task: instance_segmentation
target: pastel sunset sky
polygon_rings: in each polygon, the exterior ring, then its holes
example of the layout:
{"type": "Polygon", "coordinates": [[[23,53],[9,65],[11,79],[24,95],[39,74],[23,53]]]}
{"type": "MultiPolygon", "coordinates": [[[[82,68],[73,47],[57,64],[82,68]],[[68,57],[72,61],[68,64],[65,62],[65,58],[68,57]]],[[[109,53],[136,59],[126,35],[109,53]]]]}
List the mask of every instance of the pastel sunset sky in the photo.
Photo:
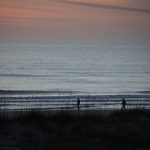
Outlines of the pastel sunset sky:
{"type": "Polygon", "coordinates": [[[0,0],[0,39],[5,41],[13,39],[38,39],[42,40],[61,39],[85,39],[89,40],[110,39],[135,39],[150,40],[150,0],[0,0]]]}

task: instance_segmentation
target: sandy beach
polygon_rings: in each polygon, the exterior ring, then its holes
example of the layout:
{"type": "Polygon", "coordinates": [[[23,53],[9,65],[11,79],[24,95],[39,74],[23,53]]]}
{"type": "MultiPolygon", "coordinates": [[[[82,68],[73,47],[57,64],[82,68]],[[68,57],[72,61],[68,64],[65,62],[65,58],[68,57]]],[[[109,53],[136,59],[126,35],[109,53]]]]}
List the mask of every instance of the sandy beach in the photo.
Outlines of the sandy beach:
{"type": "Polygon", "coordinates": [[[0,118],[0,144],[1,150],[10,150],[14,149],[19,150],[42,150],[40,149],[49,150],[49,149],[56,150],[62,149],[66,150],[73,149],[92,150],[90,149],[99,150],[99,149],[106,150],[118,150],[122,149],[131,150],[129,149],[135,150],[139,149],[146,150],[150,148],[149,142],[150,128],[150,114],[149,110],[139,110],[135,110],[117,111],[105,114],[101,112],[97,111],[68,111],[52,112],[46,115],[36,112],[31,112],[25,115],[19,116],[14,117],[16,118],[8,118],[1,115],[0,118]]]}

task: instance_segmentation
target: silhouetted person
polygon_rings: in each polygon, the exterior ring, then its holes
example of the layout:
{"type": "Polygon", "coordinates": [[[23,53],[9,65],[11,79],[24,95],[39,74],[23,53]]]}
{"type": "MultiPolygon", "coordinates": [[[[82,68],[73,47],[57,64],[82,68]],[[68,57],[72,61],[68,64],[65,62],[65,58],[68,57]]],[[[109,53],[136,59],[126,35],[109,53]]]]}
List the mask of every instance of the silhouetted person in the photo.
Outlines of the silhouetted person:
{"type": "Polygon", "coordinates": [[[126,108],[126,102],[124,98],[122,100],[122,104],[121,102],[122,106],[121,110],[125,110],[126,108]]]}
{"type": "Polygon", "coordinates": [[[80,99],[78,97],[77,102],[77,107],[79,111],[80,109],[80,99]]]}

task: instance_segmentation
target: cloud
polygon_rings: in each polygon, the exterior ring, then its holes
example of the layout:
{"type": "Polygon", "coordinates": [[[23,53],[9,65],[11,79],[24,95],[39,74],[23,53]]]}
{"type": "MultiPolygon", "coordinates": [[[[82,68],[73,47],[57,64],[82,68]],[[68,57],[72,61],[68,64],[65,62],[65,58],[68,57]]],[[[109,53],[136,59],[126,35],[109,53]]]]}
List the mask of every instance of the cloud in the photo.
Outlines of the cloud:
{"type": "Polygon", "coordinates": [[[108,5],[102,4],[96,4],[92,3],[80,2],[73,1],[63,0],[55,0],[55,1],[68,4],[77,5],[87,7],[92,7],[106,9],[116,10],[125,11],[131,12],[144,13],[150,14],[150,10],[148,9],[133,8],[129,7],[117,6],[108,5]]]}

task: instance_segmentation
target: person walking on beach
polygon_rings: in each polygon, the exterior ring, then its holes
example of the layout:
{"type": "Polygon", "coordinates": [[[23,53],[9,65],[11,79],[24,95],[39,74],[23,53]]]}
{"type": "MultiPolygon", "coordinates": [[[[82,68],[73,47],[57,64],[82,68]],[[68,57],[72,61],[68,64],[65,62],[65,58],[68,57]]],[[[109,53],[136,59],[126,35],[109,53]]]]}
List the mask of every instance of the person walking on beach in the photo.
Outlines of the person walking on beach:
{"type": "Polygon", "coordinates": [[[79,112],[80,109],[80,99],[78,97],[77,102],[77,106],[79,112]]]}
{"type": "Polygon", "coordinates": [[[121,110],[125,110],[126,108],[126,102],[124,98],[122,100],[122,104],[121,102],[122,106],[121,110]]]}

